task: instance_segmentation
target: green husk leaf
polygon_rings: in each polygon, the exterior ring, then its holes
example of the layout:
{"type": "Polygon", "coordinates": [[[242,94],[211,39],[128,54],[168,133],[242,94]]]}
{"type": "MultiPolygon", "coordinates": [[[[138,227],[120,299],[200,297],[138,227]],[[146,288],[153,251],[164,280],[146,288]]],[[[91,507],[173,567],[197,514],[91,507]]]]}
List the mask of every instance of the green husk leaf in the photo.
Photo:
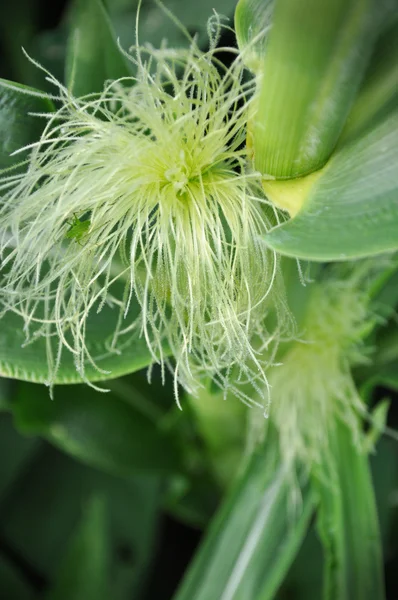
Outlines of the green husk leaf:
{"type": "Polygon", "coordinates": [[[290,256],[317,261],[327,261],[352,259],[375,255],[398,249],[398,114],[396,111],[362,137],[344,146],[334,154],[311,188],[303,206],[297,216],[272,230],[266,237],[268,244],[277,251],[290,256]]]}
{"type": "Polygon", "coordinates": [[[318,491],[320,502],[318,514],[318,530],[324,547],[325,559],[324,600],[338,599],[343,600],[359,599],[364,600],[384,599],[382,552],[378,519],[367,455],[354,446],[351,432],[346,425],[338,421],[336,425],[335,434],[329,452],[314,479],[314,484],[318,491]]]}
{"type": "Polygon", "coordinates": [[[296,0],[279,0],[275,6],[272,25],[263,64],[257,110],[253,125],[255,166],[265,177],[282,179],[302,176],[321,168],[331,155],[344,125],[366,68],[380,21],[378,17],[374,0],[329,0],[325,2],[310,0],[303,3],[296,0]]]}
{"type": "Polygon", "coordinates": [[[66,58],[66,82],[69,89],[75,96],[83,96],[90,93],[100,92],[103,88],[105,81],[109,79],[116,79],[131,75],[127,60],[118,47],[111,23],[101,0],[76,0],[70,24],[70,34],[66,58]]]}
{"type": "MultiPolygon", "coordinates": [[[[334,154],[348,144],[358,140],[395,112],[398,105],[398,87],[396,83],[398,79],[398,13],[392,20],[392,25],[383,32],[377,44],[359,93],[347,119],[346,124],[337,144],[334,154]]],[[[289,212],[290,216],[294,217],[304,206],[317,180],[321,178],[327,166],[306,176],[292,179],[276,180],[263,179],[263,186],[266,193],[275,205],[289,212]]]]}
{"type": "Polygon", "coordinates": [[[34,594],[26,581],[20,577],[20,573],[17,567],[4,557],[0,555],[0,592],[3,598],[6,598],[14,600],[34,600],[34,594]]]}
{"type": "Polygon", "coordinates": [[[207,600],[212,597],[221,600],[241,600],[250,598],[252,600],[271,600],[282,582],[305,534],[314,506],[314,497],[307,487],[302,492],[302,504],[295,514],[291,504],[291,475],[280,466],[274,465],[271,470],[263,450],[259,453],[253,456],[245,471],[231,490],[214,520],[207,535],[174,600],[207,600]]]}
{"type": "Polygon", "coordinates": [[[21,148],[37,141],[46,125],[46,120],[31,113],[48,113],[54,111],[54,106],[50,99],[45,98],[43,92],[5,79],[0,79],[0,169],[6,169],[27,159],[27,153],[20,153],[14,157],[10,155],[21,148]]]}

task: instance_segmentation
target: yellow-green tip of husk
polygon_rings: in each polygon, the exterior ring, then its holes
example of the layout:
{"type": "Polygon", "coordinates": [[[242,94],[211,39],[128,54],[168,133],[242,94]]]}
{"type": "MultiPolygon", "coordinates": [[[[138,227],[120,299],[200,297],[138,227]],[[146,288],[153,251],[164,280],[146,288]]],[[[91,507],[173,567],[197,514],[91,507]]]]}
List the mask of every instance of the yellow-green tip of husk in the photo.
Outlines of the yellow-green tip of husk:
{"type": "Polygon", "coordinates": [[[263,179],[262,184],[264,191],[269,199],[279,208],[288,212],[291,217],[295,216],[305,204],[306,200],[309,196],[310,192],[317,181],[324,171],[324,169],[321,169],[304,177],[284,180],[270,179],[263,179]]]}

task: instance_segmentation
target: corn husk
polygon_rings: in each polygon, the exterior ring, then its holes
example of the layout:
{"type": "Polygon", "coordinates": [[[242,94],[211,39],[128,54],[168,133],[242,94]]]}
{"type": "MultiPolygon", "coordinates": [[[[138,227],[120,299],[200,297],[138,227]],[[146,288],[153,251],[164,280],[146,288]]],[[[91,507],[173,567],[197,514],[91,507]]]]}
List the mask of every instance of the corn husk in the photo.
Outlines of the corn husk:
{"type": "MultiPolygon", "coordinates": [[[[251,128],[254,136],[254,152],[255,166],[264,176],[284,179],[303,176],[322,167],[334,149],[356,95],[369,59],[373,43],[375,24],[374,20],[375,8],[374,0],[305,0],[277,0],[273,11],[272,26],[267,37],[259,80],[257,104],[257,111],[251,128]]],[[[237,11],[237,15],[242,22],[242,12],[237,11]]],[[[253,49],[259,48],[253,43],[253,49]]]]}

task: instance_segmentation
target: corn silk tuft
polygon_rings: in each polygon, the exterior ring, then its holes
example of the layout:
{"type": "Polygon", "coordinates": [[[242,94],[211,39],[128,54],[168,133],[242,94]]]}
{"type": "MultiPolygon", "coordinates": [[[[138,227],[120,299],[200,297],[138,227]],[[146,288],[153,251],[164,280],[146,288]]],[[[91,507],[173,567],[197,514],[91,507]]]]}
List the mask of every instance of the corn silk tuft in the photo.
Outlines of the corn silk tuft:
{"type": "Polygon", "coordinates": [[[7,172],[0,177],[0,250],[2,262],[1,312],[13,311],[23,318],[28,343],[43,335],[47,340],[48,384],[54,385],[64,351],[72,352],[78,372],[85,381],[85,364],[96,365],[96,355],[87,348],[86,333],[87,318],[110,304],[119,315],[113,335],[107,342],[109,351],[120,352],[131,334],[144,336],[154,361],[173,370],[177,398],[179,383],[192,394],[197,391],[202,375],[211,376],[221,388],[235,391],[245,402],[252,402],[239,385],[249,381],[259,391],[267,389],[263,351],[275,342],[280,324],[270,333],[264,325],[278,268],[276,255],[264,245],[263,236],[269,228],[272,211],[262,193],[259,176],[250,169],[245,142],[247,121],[256,81],[245,79],[242,60],[231,49],[233,61],[228,69],[218,60],[214,43],[206,53],[199,50],[193,40],[188,50],[138,48],[128,55],[135,67],[136,76],[105,83],[102,93],[76,98],[47,71],[47,77],[57,89],[58,110],[49,116],[40,141],[29,146],[30,156],[23,173],[7,172]],[[140,303],[139,318],[129,316],[133,302],[140,303]],[[237,364],[239,372],[233,383],[230,372],[237,364]]]}

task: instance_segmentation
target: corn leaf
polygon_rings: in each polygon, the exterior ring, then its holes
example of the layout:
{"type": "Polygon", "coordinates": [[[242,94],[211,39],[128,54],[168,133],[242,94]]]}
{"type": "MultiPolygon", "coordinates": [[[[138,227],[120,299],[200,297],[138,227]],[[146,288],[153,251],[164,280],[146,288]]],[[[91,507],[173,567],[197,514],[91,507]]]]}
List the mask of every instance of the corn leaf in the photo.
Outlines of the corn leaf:
{"type": "Polygon", "coordinates": [[[57,387],[53,402],[48,396],[44,388],[33,384],[20,383],[13,407],[13,412],[17,429],[25,435],[39,435],[84,463],[118,476],[130,476],[138,472],[171,473],[179,470],[179,458],[172,438],[164,433],[157,424],[141,412],[112,393],[102,394],[86,386],[77,389],[66,386],[57,387]]]}
{"type": "Polygon", "coordinates": [[[39,85],[38,81],[39,71],[27,60],[22,51],[22,48],[28,49],[31,54],[40,19],[38,18],[41,9],[39,0],[15,0],[11,3],[0,3],[0,32],[2,43],[3,62],[2,67],[2,72],[7,72],[7,76],[11,76],[19,81],[23,81],[25,84],[34,86],[39,85]]]}
{"type": "Polygon", "coordinates": [[[109,596],[109,565],[110,561],[108,543],[107,506],[103,496],[93,496],[85,510],[85,513],[73,538],[68,547],[67,552],[54,587],[46,597],[47,600],[97,600],[107,600],[109,596]]]}
{"type": "Polygon", "coordinates": [[[344,146],[334,154],[313,186],[302,208],[294,218],[272,230],[266,237],[270,246],[283,254],[290,256],[317,261],[342,260],[370,256],[398,249],[398,114],[396,111],[361,137],[344,146]]]}
{"type": "Polygon", "coordinates": [[[8,493],[12,485],[24,471],[41,443],[36,439],[23,437],[18,434],[13,426],[11,415],[2,413],[0,416],[0,452],[2,456],[7,456],[7,460],[0,461],[0,499],[2,500],[8,493]]]}
{"type": "Polygon", "coordinates": [[[8,410],[10,406],[10,381],[2,378],[0,378],[0,413],[8,411],[8,410]]]}
{"type": "Polygon", "coordinates": [[[66,82],[69,89],[75,96],[83,96],[87,94],[101,91],[106,80],[129,76],[130,72],[127,61],[118,47],[111,23],[101,0],[76,0],[70,25],[70,34],[66,58],[66,82]]]}
{"type": "MultiPolygon", "coordinates": [[[[82,519],[87,519],[87,510],[82,513],[82,509],[89,507],[93,497],[105,498],[107,506],[108,551],[110,559],[111,593],[106,597],[117,600],[140,597],[143,581],[147,577],[149,564],[153,555],[157,531],[160,494],[160,479],[152,474],[141,474],[126,478],[111,476],[95,468],[90,468],[64,454],[46,443],[40,443],[36,438],[39,448],[22,467],[2,498],[2,513],[0,521],[4,555],[6,559],[8,548],[15,548],[24,564],[30,566],[29,574],[37,575],[33,595],[37,600],[39,591],[55,583],[63,570],[68,559],[65,554],[71,546],[75,546],[82,519]]],[[[9,600],[20,599],[9,591],[5,580],[0,576],[0,597],[9,600]]],[[[26,443],[26,439],[20,436],[20,444],[26,443]]],[[[48,598],[40,593],[39,598],[48,598]]],[[[70,600],[76,598],[71,593],[70,600]]]]}
{"type": "Polygon", "coordinates": [[[3,598],[6,598],[16,600],[34,600],[34,594],[25,580],[21,578],[19,571],[12,563],[3,557],[0,557],[0,592],[3,598]]]}
{"type": "MultiPolygon", "coordinates": [[[[398,392],[398,329],[395,324],[390,322],[375,340],[374,344],[376,348],[375,353],[375,359],[372,364],[366,368],[358,369],[357,379],[362,382],[361,389],[362,396],[366,399],[371,399],[375,387],[380,386],[398,392]]],[[[385,396],[390,396],[386,390],[385,396]]]]}
{"type": "MultiPolygon", "coordinates": [[[[139,336],[139,331],[133,334],[123,347],[123,352],[119,353],[111,352],[107,344],[113,333],[116,326],[117,313],[106,305],[101,312],[89,316],[86,343],[98,367],[106,372],[100,372],[89,363],[85,367],[85,374],[88,380],[95,381],[101,381],[114,378],[146,367],[151,364],[153,359],[147,347],[145,340],[139,336]]],[[[46,342],[42,337],[25,346],[25,335],[23,331],[23,321],[19,316],[12,313],[7,313],[1,318],[0,341],[0,376],[38,383],[46,383],[48,379],[48,373],[46,349],[46,342]]],[[[54,383],[78,383],[82,381],[81,377],[77,371],[72,356],[68,351],[64,351],[59,369],[56,375],[54,383]]],[[[132,306],[131,310],[138,315],[139,306],[132,306]]]]}
{"type": "Polygon", "coordinates": [[[284,578],[305,534],[308,523],[314,507],[314,500],[311,492],[304,488],[302,505],[296,513],[292,512],[290,478],[282,466],[271,469],[265,458],[263,449],[261,453],[254,456],[244,473],[231,490],[215,519],[180,589],[175,596],[175,600],[207,600],[212,597],[221,600],[271,600],[284,578]]]}
{"type": "Polygon", "coordinates": [[[318,528],[325,554],[324,600],[332,600],[338,598],[342,600],[383,600],[384,594],[382,552],[377,512],[367,455],[359,451],[353,442],[351,433],[345,424],[337,421],[335,435],[329,453],[320,468],[318,476],[313,479],[319,494],[318,528]]]}
{"type": "Polygon", "coordinates": [[[0,169],[8,168],[27,159],[26,152],[11,157],[12,153],[29,144],[36,142],[45,126],[46,120],[31,113],[46,113],[54,111],[54,107],[51,101],[40,96],[44,92],[10,81],[0,79],[0,169]]]}

